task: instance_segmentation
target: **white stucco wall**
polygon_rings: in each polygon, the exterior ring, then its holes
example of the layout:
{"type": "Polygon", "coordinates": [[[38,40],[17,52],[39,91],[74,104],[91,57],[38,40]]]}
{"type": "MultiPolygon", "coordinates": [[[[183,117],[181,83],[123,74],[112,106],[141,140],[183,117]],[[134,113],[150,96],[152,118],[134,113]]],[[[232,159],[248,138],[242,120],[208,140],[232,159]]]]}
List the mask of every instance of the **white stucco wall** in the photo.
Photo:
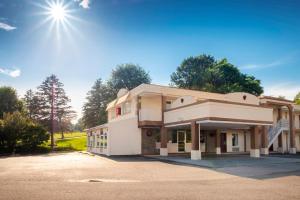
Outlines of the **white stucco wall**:
{"type": "Polygon", "coordinates": [[[180,97],[173,101],[172,105],[171,103],[171,108],[175,108],[191,104],[197,102],[196,98],[192,96],[183,96],[181,97],[180,97]]]}
{"type": "Polygon", "coordinates": [[[109,155],[134,155],[141,154],[141,129],[138,128],[137,120],[137,116],[135,115],[126,115],[128,116],[123,116],[119,119],[114,120],[108,123],[109,136],[108,140],[109,144],[109,155]]]}
{"type": "Polygon", "coordinates": [[[241,120],[269,121],[273,123],[273,109],[261,107],[245,106],[243,105],[229,104],[214,102],[207,102],[203,103],[173,110],[165,112],[164,118],[164,122],[167,123],[177,122],[194,119],[210,117],[225,118],[241,120]]]}
{"type": "Polygon", "coordinates": [[[157,95],[155,96],[145,96],[141,97],[141,102],[140,117],[140,121],[148,120],[153,121],[161,121],[162,119],[162,111],[161,96],[157,95]]]}

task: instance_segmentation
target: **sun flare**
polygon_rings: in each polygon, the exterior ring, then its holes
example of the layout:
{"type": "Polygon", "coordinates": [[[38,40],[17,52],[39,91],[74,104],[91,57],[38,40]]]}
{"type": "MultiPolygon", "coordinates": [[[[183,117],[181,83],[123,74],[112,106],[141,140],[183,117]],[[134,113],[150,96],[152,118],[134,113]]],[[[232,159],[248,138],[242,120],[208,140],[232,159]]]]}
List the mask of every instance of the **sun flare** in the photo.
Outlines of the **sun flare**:
{"type": "Polygon", "coordinates": [[[66,11],[63,5],[59,4],[53,4],[52,6],[51,4],[50,10],[50,14],[53,19],[57,21],[61,21],[65,20],[66,15],[66,11]]]}

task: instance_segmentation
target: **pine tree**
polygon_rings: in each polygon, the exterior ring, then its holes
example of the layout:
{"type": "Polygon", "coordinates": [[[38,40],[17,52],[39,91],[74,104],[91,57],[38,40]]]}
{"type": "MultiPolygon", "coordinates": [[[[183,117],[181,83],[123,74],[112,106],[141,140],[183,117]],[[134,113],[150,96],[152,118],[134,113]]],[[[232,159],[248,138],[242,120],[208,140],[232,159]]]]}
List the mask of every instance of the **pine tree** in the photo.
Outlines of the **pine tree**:
{"type": "Polygon", "coordinates": [[[34,91],[30,89],[31,90],[26,91],[25,95],[24,96],[23,100],[27,109],[27,112],[28,116],[30,119],[38,121],[40,119],[40,115],[39,111],[40,109],[39,102],[40,104],[38,97],[34,91]]]}
{"type": "Polygon", "coordinates": [[[112,99],[113,98],[111,92],[107,86],[106,84],[103,84],[101,79],[97,79],[95,83],[92,88],[87,94],[86,100],[87,100],[83,107],[83,117],[82,117],[85,127],[91,127],[99,125],[107,122],[106,106],[112,99]]]}
{"type": "Polygon", "coordinates": [[[54,149],[54,138],[55,124],[62,122],[62,119],[67,118],[74,114],[75,112],[71,110],[71,106],[68,105],[70,100],[67,96],[63,87],[64,86],[55,75],[50,75],[52,76],[47,77],[45,81],[38,87],[38,93],[37,91],[39,101],[40,119],[42,121],[47,125],[50,131],[51,135],[51,148],[54,149]]]}

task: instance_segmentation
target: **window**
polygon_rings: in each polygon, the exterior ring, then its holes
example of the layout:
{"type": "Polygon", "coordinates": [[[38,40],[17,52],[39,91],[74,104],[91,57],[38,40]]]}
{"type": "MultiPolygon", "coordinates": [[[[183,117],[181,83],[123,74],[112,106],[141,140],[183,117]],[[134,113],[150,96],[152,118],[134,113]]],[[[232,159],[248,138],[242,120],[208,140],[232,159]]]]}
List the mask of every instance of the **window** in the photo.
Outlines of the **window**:
{"type": "Polygon", "coordinates": [[[120,116],[122,112],[121,111],[121,107],[117,107],[116,110],[116,116],[120,116]]]}
{"type": "Polygon", "coordinates": [[[123,107],[123,114],[127,114],[131,112],[131,102],[125,102],[122,107],[123,107]]]}
{"type": "Polygon", "coordinates": [[[170,109],[171,107],[172,102],[170,101],[166,101],[166,109],[170,109]]]}
{"type": "Polygon", "coordinates": [[[177,143],[177,132],[175,129],[172,133],[172,143],[177,143]]]}
{"type": "Polygon", "coordinates": [[[238,134],[234,133],[233,135],[232,133],[232,146],[234,147],[238,146],[238,134]]]}
{"type": "Polygon", "coordinates": [[[191,143],[191,131],[190,130],[186,130],[186,143],[191,143]]]}

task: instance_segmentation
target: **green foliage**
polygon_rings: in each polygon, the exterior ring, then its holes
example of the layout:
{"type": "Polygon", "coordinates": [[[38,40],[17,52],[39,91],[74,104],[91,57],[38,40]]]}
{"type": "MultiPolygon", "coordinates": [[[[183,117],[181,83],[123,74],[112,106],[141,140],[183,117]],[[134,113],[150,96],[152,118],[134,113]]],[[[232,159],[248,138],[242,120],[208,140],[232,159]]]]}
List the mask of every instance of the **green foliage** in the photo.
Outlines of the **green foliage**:
{"type": "Polygon", "coordinates": [[[41,144],[49,139],[49,135],[47,134],[46,130],[41,127],[40,125],[36,124],[28,118],[19,112],[14,112],[12,113],[6,113],[0,123],[0,153],[9,153],[16,152],[17,148],[22,149],[32,150],[41,144]]]}
{"type": "Polygon", "coordinates": [[[109,80],[108,81],[108,85],[112,92],[114,92],[114,97],[120,89],[125,88],[129,90],[133,89],[134,88],[143,83],[150,83],[151,79],[149,75],[143,68],[138,65],[130,64],[121,64],[116,67],[116,69],[112,70],[111,76],[109,80]]]}
{"type": "Polygon", "coordinates": [[[294,100],[297,105],[300,105],[300,92],[295,96],[294,100]]]}
{"type": "Polygon", "coordinates": [[[27,114],[30,119],[38,120],[37,121],[44,117],[40,116],[41,108],[40,101],[38,95],[30,89],[31,90],[26,91],[26,92],[23,99],[25,105],[27,109],[27,114]]]}
{"type": "Polygon", "coordinates": [[[71,106],[69,105],[70,101],[63,87],[64,86],[54,74],[46,78],[38,88],[37,96],[39,117],[38,118],[39,122],[44,124],[51,133],[51,139],[52,141],[51,146],[54,147],[54,141],[52,136],[55,130],[59,129],[62,133],[62,137],[64,137],[63,133],[67,127],[72,118],[76,117],[75,111],[71,110],[71,106]],[[56,123],[58,126],[55,127],[56,123]]]}
{"type": "Polygon", "coordinates": [[[83,118],[79,118],[76,124],[75,124],[73,129],[75,130],[73,131],[78,131],[82,132],[84,129],[84,125],[83,118]]]}
{"type": "Polygon", "coordinates": [[[41,126],[37,124],[31,123],[29,124],[28,124],[24,132],[20,137],[21,142],[22,146],[22,150],[23,149],[27,151],[30,151],[35,149],[40,145],[49,140],[49,135],[45,129],[41,126]]]}
{"type": "Polygon", "coordinates": [[[82,120],[85,127],[92,127],[101,124],[106,123],[107,121],[106,105],[111,101],[116,98],[117,93],[120,89],[125,88],[129,90],[134,88],[143,83],[150,83],[151,79],[148,73],[142,68],[138,65],[128,64],[123,64],[118,66],[113,70],[110,78],[107,83],[103,83],[101,79],[96,80],[96,81],[92,88],[88,93],[86,98],[87,102],[83,105],[83,116],[82,120]]]}
{"type": "Polygon", "coordinates": [[[4,113],[11,113],[17,111],[23,112],[24,111],[23,102],[18,99],[16,90],[11,87],[10,87],[2,86],[4,87],[0,87],[0,119],[2,119],[4,113]]]}
{"type": "Polygon", "coordinates": [[[263,89],[260,85],[260,81],[251,76],[241,73],[238,68],[233,65],[229,63],[224,59],[220,61],[216,61],[213,56],[205,55],[201,55],[196,57],[190,57],[184,60],[174,73],[172,73],[171,78],[171,84],[181,88],[192,89],[204,91],[221,93],[240,92],[247,92],[255,95],[259,95],[263,93],[263,89]]]}
{"type": "Polygon", "coordinates": [[[101,79],[97,79],[95,83],[92,88],[87,94],[86,100],[87,100],[83,107],[83,117],[82,117],[85,127],[92,127],[101,124],[105,123],[107,121],[106,106],[108,102],[112,100],[113,96],[110,89],[109,88],[106,84],[103,84],[101,79]]]}

